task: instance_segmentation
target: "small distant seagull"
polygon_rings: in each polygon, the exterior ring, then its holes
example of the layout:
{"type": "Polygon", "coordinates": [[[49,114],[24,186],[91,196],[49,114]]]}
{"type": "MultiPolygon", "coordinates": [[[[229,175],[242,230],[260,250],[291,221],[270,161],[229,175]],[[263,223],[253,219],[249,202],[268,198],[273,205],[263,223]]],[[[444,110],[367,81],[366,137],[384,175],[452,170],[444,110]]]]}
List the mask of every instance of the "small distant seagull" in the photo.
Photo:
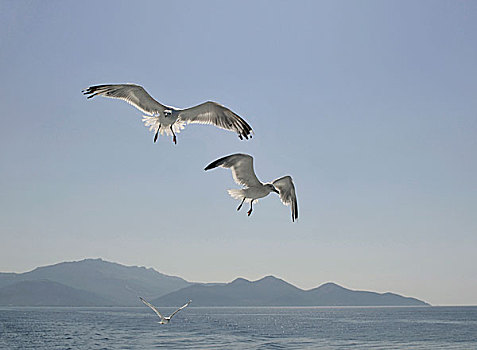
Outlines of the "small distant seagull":
{"type": "Polygon", "coordinates": [[[204,124],[211,124],[223,129],[232,131],[237,133],[240,139],[252,137],[253,130],[248,123],[235,113],[229,109],[215,102],[209,101],[190,108],[182,109],[167,106],[160,103],[150,96],[142,86],[131,84],[116,84],[112,85],[100,85],[92,86],[82,91],[84,95],[88,95],[88,99],[98,95],[113,98],[122,99],[148,115],[143,117],[143,121],[146,127],[155,132],[154,142],[156,142],[159,134],[173,135],[173,141],[176,145],[176,133],[178,133],[184,128],[185,124],[193,123],[204,124]]]}
{"type": "Polygon", "coordinates": [[[264,184],[259,181],[255,174],[253,167],[253,157],[246,154],[234,154],[219,159],[209,164],[204,170],[209,170],[217,167],[230,168],[235,182],[240,185],[244,185],[244,189],[231,189],[227,191],[234,199],[242,200],[236,211],[240,210],[245,201],[250,202],[250,209],[247,213],[249,217],[252,212],[252,204],[260,198],[266,197],[272,191],[278,193],[283,204],[287,205],[291,205],[291,215],[293,223],[298,217],[298,207],[294,184],[290,176],[285,176],[275,180],[271,183],[264,184]]]}
{"type": "Polygon", "coordinates": [[[165,317],[159,312],[157,308],[145,300],[141,297],[139,297],[142,302],[149,307],[159,316],[161,320],[159,323],[161,324],[165,324],[169,323],[172,317],[178,312],[188,306],[191,302],[191,300],[190,300],[184,305],[175,311],[169,316],[165,317]]]}

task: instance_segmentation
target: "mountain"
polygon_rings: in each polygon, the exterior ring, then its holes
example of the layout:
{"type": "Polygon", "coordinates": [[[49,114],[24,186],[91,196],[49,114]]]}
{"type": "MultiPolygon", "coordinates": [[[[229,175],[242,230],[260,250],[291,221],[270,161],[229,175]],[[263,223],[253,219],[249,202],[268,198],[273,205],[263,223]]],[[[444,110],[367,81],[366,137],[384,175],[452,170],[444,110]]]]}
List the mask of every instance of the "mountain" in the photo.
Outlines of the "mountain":
{"type": "Polygon", "coordinates": [[[428,304],[420,300],[414,298],[406,297],[391,293],[380,293],[365,291],[358,291],[347,289],[334,283],[326,283],[316,288],[306,291],[309,299],[313,301],[315,305],[338,306],[423,306],[428,304]]]}
{"type": "Polygon", "coordinates": [[[230,283],[219,285],[193,285],[153,300],[157,305],[165,305],[170,306],[179,304],[184,300],[192,299],[195,306],[261,306],[282,305],[286,304],[302,291],[298,288],[282,280],[271,276],[267,276],[257,281],[252,282],[242,278],[238,278],[230,283]]]}
{"type": "Polygon", "coordinates": [[[417,299],[404,297],[397,294],[350,290],[333,283],[327,283],[310,290],[303,290],[273,276],[268,276],[256,281],[250,281],[240,277],[229,283],[209,283],[205,284],[191,283],[181,278],[162,274],[151,268],[127,266],[98,259],[86,259],[80,261],[66,262],[40,267],[25,273],[0,273],[0,305],[25,306],[139,306],[138,295],[159,306],[179,306],[191,298],[194,306],[422,306],[427,304],[417,299]]]}
{"type": "Polygon", "coordinates": [[[240,278],[226,284],[214,285],[205,285],[195,284],[152,300],[153,304],[160,306],[176,306],[191,298],[195,306],[424,306],[429,304],[414,298],[410,298],[390,293],[383,294],[372,292],[350,290],[333,283],[326,283],[317,288],[305,291],[273,276],[269,276],[253,282],[240,278]]]}
{"type": "MultiPolygon", "coordinates": [[[[104,305],[111,305],[132,306],[137,305],[138,295],[148,298],[154,298],[183,288],[192,284],[179,277],[170,276],[160,273],[151,268],[132,266],[127,266],[98,259],[86,259],[81,261],[65,262],[37,268],[29,272],[19,274],[9,273],[0,273],[0,288],[2,289],[7,286],[14,289],[15,283],[23,281],[30,281],[47,280],[51,282],[55,282],[79,291],[92,293],[97,296],[104,299],[104,305]]],[[[4,303],[0,295],[0,305],[4,303]]]]}
{"type": "Polygon", "coordinates": [[[0,289],[0,305],[5,306],[94,306],[103,306],[112,304],[107,299],[90,292],[84,291],[69,287],[59,283],[46,280],[34,280],[32,281],[21,281],[6,286],[0,289]]]}

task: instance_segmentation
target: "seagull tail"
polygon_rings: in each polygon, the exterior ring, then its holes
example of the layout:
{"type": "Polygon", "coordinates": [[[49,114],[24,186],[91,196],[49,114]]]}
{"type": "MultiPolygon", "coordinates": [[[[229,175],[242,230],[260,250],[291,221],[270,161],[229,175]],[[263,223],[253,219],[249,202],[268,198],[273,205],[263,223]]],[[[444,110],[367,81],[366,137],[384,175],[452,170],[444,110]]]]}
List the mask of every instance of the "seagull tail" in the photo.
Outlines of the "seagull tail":
{"type": "Polygon", "coordinates": [[[243,191],[240,189],[229,189],[228,192],[231,197],[238,200],[242,200],[244,196],[243,191]]]}
{"type": "Polygon", "coordinates": [[[149,128],[150,131],[157,132],[160,126],[159,117],[155,116],[148,116],[144,115],[142,120],[144,124],[145,127],[149,128]]]}
{"type": "MultiPolygon", "coordinates": [[[[160,125],[159,117],[155,116],[150,116],[144,115],[142,120],[144,124],[145,127],[149,128],[149,130],[154,132],[155,134],[159,128],[159,132],[162,136],[165,132],[165,134],[171,137],[172,133],[169,127],[165,127],[160,125]]],[[[172,125],[175,134],[179,133],[184,127],[186,123],[178,120],[172,125]]]]}

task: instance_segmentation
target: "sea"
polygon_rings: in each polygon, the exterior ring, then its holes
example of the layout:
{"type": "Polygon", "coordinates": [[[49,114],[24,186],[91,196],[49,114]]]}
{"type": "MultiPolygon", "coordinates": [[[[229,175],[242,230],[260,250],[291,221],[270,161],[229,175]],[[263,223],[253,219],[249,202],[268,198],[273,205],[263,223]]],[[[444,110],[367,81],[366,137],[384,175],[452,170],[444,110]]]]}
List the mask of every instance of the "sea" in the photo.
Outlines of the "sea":
{"type": "MultiPolygon", "coordinates": [[[[147,307],[114,307],[103,308],[81,307],[0,307],[0,349],[202,349],[424,349],[477,349],[477,307],[249,307],[191,307],[177,313],[168,325],[158,324],[159,318],[147,307]]],[[[163,308],[164,313],[172,312],[175,308],[163,308]]]]}

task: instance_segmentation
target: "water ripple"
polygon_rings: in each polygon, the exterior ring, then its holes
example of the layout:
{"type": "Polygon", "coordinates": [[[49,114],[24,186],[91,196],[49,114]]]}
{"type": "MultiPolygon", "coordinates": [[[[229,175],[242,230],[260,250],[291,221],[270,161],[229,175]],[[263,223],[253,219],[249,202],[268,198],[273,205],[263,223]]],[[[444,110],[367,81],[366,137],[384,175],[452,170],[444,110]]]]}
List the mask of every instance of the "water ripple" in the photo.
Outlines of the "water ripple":
{"type": "Polygon", "coordinates": [[[159,325],[155,316],[143,308],[6,308],[0,308],[0,349],[18,350],[25,349],[195,349],[363,349],[411,349],[415,350],[432,349],[477,349],[477,307],[372,308],[190,308],[176,316],[172,322],[166,326],[159,325]]]}

